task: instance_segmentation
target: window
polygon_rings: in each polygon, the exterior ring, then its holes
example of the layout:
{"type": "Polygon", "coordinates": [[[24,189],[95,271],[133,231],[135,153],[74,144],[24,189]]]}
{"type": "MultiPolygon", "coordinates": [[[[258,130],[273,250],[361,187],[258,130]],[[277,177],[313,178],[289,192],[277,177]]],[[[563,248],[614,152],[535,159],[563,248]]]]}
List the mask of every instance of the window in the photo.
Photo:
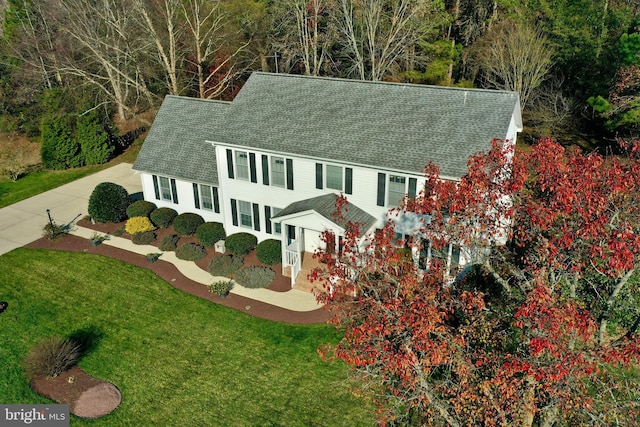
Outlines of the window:
{"type": "Polygon", "coordinates": [[[326,187],[332,189],[339,190],[337,191],[342,191],[343,188],[342,167],[338,166],[330,165],[326,165],[326,187]]]}
{"type": "Polygon", "coordinates": [[[200,187],[201,203],[202,201],[201,207],[202,209],[207,210],[213,210],[213,201],[212,188],[209,186],[201,184],[200,187]]]}
{"type": "Polygon", "coordinates": [[[389,175],[388,200],[388,206],[399,206],[400,202],[404,197],[406,192],[405,187],[406,182],[406,178],[401,176],[389,175]]]}
{"type": "Polygon", "coordinates": [[[271,177],[272,181],[272,185],[283,187],[285,186],[285,162],[284,158],[278,157],[271,157],[271,167],[272,173],[271,177]]]}
{"type": "MultiPolygon", "coordinates": [[[[276,222],[278,223],[273,223],[273,226],[274,234],[280,235],[282,231],[281,228],[282,226],[280,222],[276,222]]],[[[282,209],[273,207],[275,208],[272,208],[272,216],[274,216],[278,214],[282,209]]]]}
{"type": "Polygon", "coordinates": [[[236,159],[236,174],[237,178],[249,180],[249,165],[248,156],[247,152],[239,151],[235,151],[236,159]]]}
{"type": "Polygon", "coordinates": [[[243,201],[238,201],[240,221],[240,225],[251,228],[253,227],[252,210],[251,203],[243,201]]]}
{"type": "Polygon", "coordinates": [[[169,178],[160,176],[159,179],[160,191],[161,199],[163,200],[172,201],[172,193],[169,178]]]}
{"type": "Polygon", "coordinates": [[[193,187],[194,203],[196,209],[201,209],[211,211],[215,211],[216,213],[220,213],[220,208],[219,204],[217,187],[214,187],[202,184],[193,183],[193,187]]]}

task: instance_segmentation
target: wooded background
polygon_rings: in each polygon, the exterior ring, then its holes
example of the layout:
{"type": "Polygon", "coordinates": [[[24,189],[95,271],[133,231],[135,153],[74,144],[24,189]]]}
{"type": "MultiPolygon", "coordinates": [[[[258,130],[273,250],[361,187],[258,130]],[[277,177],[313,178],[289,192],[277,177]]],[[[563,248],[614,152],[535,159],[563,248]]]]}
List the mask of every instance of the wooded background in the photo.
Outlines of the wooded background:
{"type": "Polygon", "coordinates": [[[520,140],[530,142],[551,134],[566,144],[577,144],[589,149],[611,145],[617,137],[636,137],[640,120],[640,63],[639,2],[633,0],[166,0],[4,0],[0,70],[0,131],[18,131],[30,136],[39,135],[52,116],[70,115],[78,118],[96,109],[96,121],[130,118],[157,108],[166,94],[231,100],[253,70],[261,71],[426,84],[516,90],[521,94],[527,129],[520,140]]]}

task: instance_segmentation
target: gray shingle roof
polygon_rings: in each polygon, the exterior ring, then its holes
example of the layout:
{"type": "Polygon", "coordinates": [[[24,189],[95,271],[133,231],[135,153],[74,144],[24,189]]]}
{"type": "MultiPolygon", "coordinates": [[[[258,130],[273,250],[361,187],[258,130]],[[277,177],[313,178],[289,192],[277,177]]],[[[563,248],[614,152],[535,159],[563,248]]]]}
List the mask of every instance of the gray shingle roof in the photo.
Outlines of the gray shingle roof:
{"type": "Polygon", "coordinates": [[[505,138],[514,110],[519,112],[519,98],[516,92],[441,87],[264,73],[256,72],[249,79],[232,103],[173,96],[166,96],[133,169],[219,185],[214,150],[205,140],[333,161],[365,165],[383,169],[421,173],[425,165],[431,161],[439,165],[443,176],[457,178],[465,174],[468,156],[488,148],[492,138],[505,138]]]}
{"type": "Polygon", "coordinates": [[[441,87],[264,73],[253,73],[232,103],[219,131],[219,139],[211,135],[208,139],[231,144],[403,171],[420,172],[430,160],[439,165],[443,176],[460,177],[466,173],[468,156],[488,148],[493,138],[505,138],[514,110],[520,103],[516,92],[441,87]]]}
{"type": "Polygon", "coordinates": [[[342,211],[342,217],[339,221],[334,217],[336,198],[339,197],[333,193],[324,195],[299,201],[292,203],[271,218],[275,219],[293,214],[309,211],[314,211],[338,225],[344,228],[349,222],[357,223],[361,226],[360,230],[361,234],[366,233],[373,225],[376,221],[375,218],[348,201],[342,211]]]}
{"type": "Polygon", "coordinates": [[[220,121],[231,103],[225,102],[173,96],[167,96],[158,112],[153,124],[133,166],[133,170],[165,175],[192,181],[218,185],[218,178],[215,151],[211,144],[205,141],[216,138],[220,121]]]}

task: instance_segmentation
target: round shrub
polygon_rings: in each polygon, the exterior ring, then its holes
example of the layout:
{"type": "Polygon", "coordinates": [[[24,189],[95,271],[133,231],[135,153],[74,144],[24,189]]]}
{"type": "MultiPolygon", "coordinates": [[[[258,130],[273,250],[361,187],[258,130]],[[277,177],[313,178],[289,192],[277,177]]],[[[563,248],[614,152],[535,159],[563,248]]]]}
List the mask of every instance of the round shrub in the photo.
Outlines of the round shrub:
{"type": "Polygon", "coordinates": [[[268,239],[259,243],[256,248],[256,253],[259,260],[264,264],[269,265],[273,265],[281,262],[282,251],[281,250],[281,241],[273,239],[268,239]]]}
{"type": "Polygon", "coordinates": [[[240,285],[246,288],[264,288],[269,286],[275,280],[275,272],[268,267],[258,266],[248,266],[240,268],[234,275],[234,280],[240,285]]]}
{"type": "Polygon", "coordinates": [[[135,216],[128,219],[125,225],[125,229],[126,233],[133,235],[144,232],[151,231],[155,230],[155,226],[151,222],[146,216],[135,216]]]}
{"type": "Polygon", "coordinates": [[[144,200],[138,200],[131,203],[128,207],[126,211],[128,218],[139,217],[145,217],[149,218],[151,212],[157,208],[155,204],[151,202],[144,200]]]}
{"type": "Polygon", "coordinates": [[[178,214],[173,208],[162,207],[155,210],[150,213],[150,219],[157,227],[161,228],[165,228],[169,227],[172,223],[174,219],[178,214]]]}
{"type": "Polygon", "coordinates": [[[220,280],[207,285],[210,292],[221,296],[225,296],[229,294],[229,293],[233,287],[233,282],[230,280],[220,280]]]}
{"type": "Polygon", "coordinates": [[[139,245],[148,245],[155,241],[156,239],[156,235],[155,233],[151,231],[146,231],[148,232],[145,232],[133,234],[131,239],[132,243],[139,245]]]}
{"type": "Polygon", "coordinates": [[[185,236],[189,236],[194,235],[198,227],[204,223],[204,219],[200,215],[193,213],[183,213],[176,216],[173,222],[174,229],[178,235],[185,236]]]}
{"type": "Polygon", "coordinates": [[[178,236],[174,234],[164,236],[158,245],[158,249],[162,250],[163,251],[175,251],[177,248],[177,244],[179,240],[179,236],[178,236]]]}
{"type": "Polygon", "coordinates": [[[126,210],[130,203],[130,198],[126,189],[120,185],[109,182],[104,182],[96,186],[90,197],[88,207],[88,212],[92,219],[98,222],[112,222],[114,223],[122,221],[127,218],[126,210]]]}
{"type": "Polygon", "coordinates": [[[239,232],[231,235],[226,238],[225,245],[226,249],[233,254],[238,255],[244,255],[248,253],[252,250],[256,248],[257,242],[257,237],[249,233],[243,232],[239,232]]]}
{"type": "Polygon", "coordinates": [[[186,243],[176,249],[175,253],[176,257],[183,260],[194,261],[198,260],[206,256],[207,252],[205,248],[201,245],[193,243],[186,243]]]}
{"type": "Polygon", "coordinates": [[[50,337],[41,341],[30,350],[24,362],[24,367],[26,375],[30,380],[36,377],[55,377],[64,372],[76,364],[81,355],[81,346],[75,341],[58,337],[50,337]]]}
{"type": "Polygon", "coordinates": [[[211,275],[216,276],[227,276],[237,271],[242,267],[243,263],[242,257],[231,255],[223,255],[221,256],[217,256],[211,259],[208,265],[207,270],[211,275]]]}
{"type": "Polygon", "coordinates": [[[221,223],[213,222],[206,222],[197,228],[196,235],[199,242],[205,246],[209,247],[213,246],[216,242],[225,238],[226,234],[223,226],[221,223]]]}

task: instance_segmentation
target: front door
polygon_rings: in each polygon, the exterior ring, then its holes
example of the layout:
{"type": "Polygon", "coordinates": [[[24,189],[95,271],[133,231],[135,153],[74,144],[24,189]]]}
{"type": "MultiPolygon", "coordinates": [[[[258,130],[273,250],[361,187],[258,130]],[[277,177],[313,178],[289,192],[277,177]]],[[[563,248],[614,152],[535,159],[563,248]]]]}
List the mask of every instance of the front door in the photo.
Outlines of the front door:
{"type": "Polygon", "coordinates": [[[287,246],[291,244],[296,238],[296,227],[292,225],[287,225],[286,227],[287,241],[287,246]]]}

